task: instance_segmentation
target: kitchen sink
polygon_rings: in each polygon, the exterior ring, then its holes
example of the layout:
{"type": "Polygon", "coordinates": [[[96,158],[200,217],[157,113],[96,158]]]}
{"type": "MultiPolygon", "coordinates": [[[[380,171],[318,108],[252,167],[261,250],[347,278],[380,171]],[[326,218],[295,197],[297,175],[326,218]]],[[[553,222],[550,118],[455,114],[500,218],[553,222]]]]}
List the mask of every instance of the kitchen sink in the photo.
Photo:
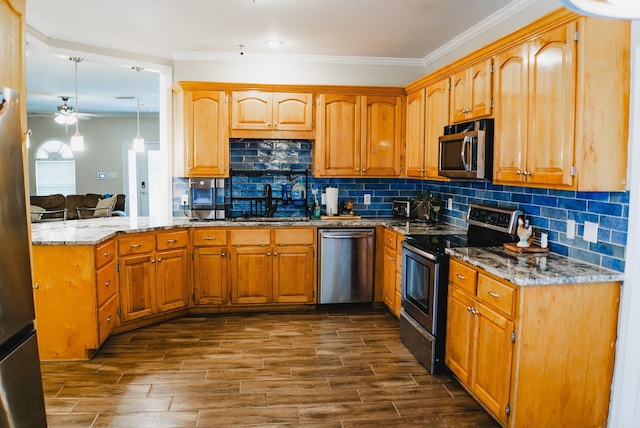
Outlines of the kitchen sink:
{"type": "Polygon", "coordinates": [[[306,217],[297,216],[293,217],[246,217],[248,218],[242,217],[234,218],[233,221],[236,222],[306,222],[311,221],[306,217]]]}

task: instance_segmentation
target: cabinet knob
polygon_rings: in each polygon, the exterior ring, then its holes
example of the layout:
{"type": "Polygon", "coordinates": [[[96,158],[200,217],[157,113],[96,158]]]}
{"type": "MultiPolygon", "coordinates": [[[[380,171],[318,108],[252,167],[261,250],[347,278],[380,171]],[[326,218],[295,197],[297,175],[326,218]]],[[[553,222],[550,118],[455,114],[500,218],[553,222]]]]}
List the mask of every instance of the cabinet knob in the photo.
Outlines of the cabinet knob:
{"type": "Polygon", "coordinates": [[[107,280],[105,283],[105,287],[109,287],[111,283],[111,280],[107,280]]]}
{"type": "Polygon", "coordinates": [[[271,252],[267,252],[267,256],[271,256],[271,252]]]}
{"type": "Polygon", "coordinates": [[[394,261],[396,261],[396,259],[397,258],[393,257],[389,260],[394,261]]]}
{"type": "Polygon", "coordinates": [[[221,255],[223,257],[227,256],[226,255],[225,252],[222,252],[221,255]]]}
{"type": "Polygon", "coordinates": [[[162,258],[158,258],[157,261],[160,262],[162,261],[162,258]]]}
{"type": "Polygon", "coordinates": [[[473,310],[474,309],[470,306],[468,306],[467,309],[468,312],[472,312],[473,310]]]}
{"type": "Polygon", "coordinates": [[[278,256],[278,253],[276,252],[274,252],[274,256],[278,256]]]}
{"type": "Polygon", "coordinates": [[[110,323],[112,320],[113,319],[111,315],[107,318],[106,322],[107,320],[107,323],[110,323]]]}
{"type": "Polygon", "coordinates": [[[356,168],[356,172],[357,170],[359,173],[360,169],[361,168],[356,168]]]}
{"type": "Polygon", "coordinates": [[[38,288],[39,290],[39,283],[35,283],[32,287],[32,288],[37,290],[38,288]]]}
{"type": "Polygon", "coordinates": [[[155,259],[151,259],[151,263],[154,264],[155,263],[155,259]]]}

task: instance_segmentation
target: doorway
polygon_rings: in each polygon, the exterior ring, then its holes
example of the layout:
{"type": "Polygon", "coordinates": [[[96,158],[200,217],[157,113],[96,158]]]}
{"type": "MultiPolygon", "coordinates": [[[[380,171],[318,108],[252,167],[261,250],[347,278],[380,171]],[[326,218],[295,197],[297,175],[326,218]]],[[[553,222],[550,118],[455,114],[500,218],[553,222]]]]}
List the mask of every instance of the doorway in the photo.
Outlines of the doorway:
{"type": "Polygon", "coordinates": [[[162,212],[161,204],[157,203],[162,200],[159,196],[162,190],[161,165],[161,157],[159,147],[159,143],[155,142],[149,143],[145,142],[145,150],[141,152],[134,151],[132,142],[128,141],[123,143],[123,154],[125,161],[125,187],[129,201],[127,205],[127,215],[134,217],[143,216],[159,217],[162,212]]]}

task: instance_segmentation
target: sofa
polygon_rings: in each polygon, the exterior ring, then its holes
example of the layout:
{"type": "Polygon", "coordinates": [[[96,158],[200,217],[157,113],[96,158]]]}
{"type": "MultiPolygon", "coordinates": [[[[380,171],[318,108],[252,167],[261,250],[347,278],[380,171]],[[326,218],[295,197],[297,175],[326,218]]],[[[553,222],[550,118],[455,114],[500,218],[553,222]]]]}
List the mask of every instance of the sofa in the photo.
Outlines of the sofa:
{"type": "Polygon", "coordinates": [[[113,216],[125,216],[125,194],[108,195],[88,193],[88,194],[69,195],[55,194],[43,196],[30,195],[31,215],[31,221],[63,219],[64,215],[64,211],[66,208],[66,219],[71,220],[73,219],[106,216],[110,213],[113,216]],[[106,201],[112,210],[104,209],[96,209],[100,201],[102,207],[106,201]],[[111,206],[111,202],[110,197],[115,197],[115,203],[111,206]]]}

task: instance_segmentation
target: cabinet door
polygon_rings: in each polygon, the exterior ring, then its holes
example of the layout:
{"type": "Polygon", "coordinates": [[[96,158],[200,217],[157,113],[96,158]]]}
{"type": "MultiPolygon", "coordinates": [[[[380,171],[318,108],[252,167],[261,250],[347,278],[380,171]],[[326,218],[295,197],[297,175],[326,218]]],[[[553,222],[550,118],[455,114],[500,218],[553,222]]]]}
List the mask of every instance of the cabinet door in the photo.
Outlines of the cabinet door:
{"type": "MultiPolygon", "coordinates": [[[[25,0],[5,0],[0,3],[0,50],[3,54],[3,60],[0,64],[0,76],[2,76],[1,84],[18,91],[24,91],[24,61],[26,2],[25,0]]],[[[26,100],[26,93],[22,92],[22,98],[26,100]]],[[[22,103],[26,106],[26,102],[22,103]]]]}
{"type": "Polygon", "coordinates": [[[221,91],[194,91],[186,93],[187,99],[185,104],[186,116],[185,125],[187,135],[186,172],[188,176],[203,177],[220,177],[228,175],[229,150],[228,137],[228,112],[225,92],[221,91]]]}
{"type": "Polygon", "coordinates": [[[227,247],[203,247],[194,249],[194,305],[224,305],[228,302],[227,279],[227,268],[228,264],[227,257],[227,247]]]}
{"type": "Polygon", "coordinates": [[[361,174],[371,176],[399,176],[401,172],[401,150],[402,101],[401,97],[366,96],[363,101],[364,111],[361,147],[361,174]]]}
{"type": "Polygon", "coordinates": [[[280,93],[273,93],[273,129],[281,131],[311,131],[313,128],[312,109],[313,105],[313,98],[312,94],[280,93]]]}
{"type": "Polygon", "coordinates": [[[573,182],[571,171],[574,164],[575,82],[576,82],[575,45],[573,38],[576,27],[575,22],[550,31],[531,41],[529,57],[530,68],[529,91],[529,117],[527,161],[527,182],[552,186],[570,186],[573,182]]]}
{"type": "Polygon", "coordinates": [[[361,106],[361,97],[353,95],[329,94],[319,95],[317,114],[318,114],[314,158],[315,165],[314,170],[316,176],[360,176],[361,106]]]}
{"type": "Polygon", "coordinates": [[[388,308],[393,311],[395,307],[396,279],[396,249],[385,246],[383,272],[384,283],[383,281],[383,301],[388,308]]]}
{"type": "Polygon", "coordinates": [[[481,303],[476,303],[477,313],[475,317],[476,326],[474,359],[472,369],[471,389],[477,398],[482,402],[489,412],[496,416],[502,423],[506,424],[506,407],[509,402],[513,349],[513,344],[511,340],[511,335],[514,330],[514,323],[481,303]]]}
{"type": "Polygon", "coordinates": [[[187,257],[188,253],[186,248],[182,248],[174,250],[158,252],[156,256],[156,288],[158,308],[160,312],[187,307],[189,303],[188,294],[188,287],[189,281],[187,257]]]}
{"type": "Polygon", "coordinates": [[[120,258],[120,285],[121,307],[121,317],[122,321],[128,321],[149,316],[156,313],[155,270],[155,260],[152,253],[147,254],[130,256],[120,258]]]}
{"type": "Polygon", "coordinates": [[[272,94],[256,91],[240,91],[232,93],[231,102],[231,129],[256,130],[270,130],[272,127],[272,94]]]}
{"type": "Polygon", "coordinates": [[[443,178],[438,176],[439,157],[439,137],[444,134],[444,127],[449,125],[449,104],[450,98],[449,79],[447,78],[426,87],[425,114],[425,138],[424,142],[425,146],[425,176],[428,178],[443,178]]]}
{"type": "Polygon", "coordinates": [[[273,259],[270,247],[256,246],[235,246],[230,249],[231,257],[230,265],[231,271],[231,295],[232,303],[237,304],[253,304],[268,303],[272,302],[272,269],[273,259]]]}
{"type": "Polygon", "coordinates": [[[492,62],[491,58],[472,65],[465,69],[454,74],[451,79],[452,83],[451,98],[451,122],[462,122],[475,119],[482,117],[490,116],[492,112],[491,102],[492,98],[492,74],[491,72],[492,62]]]}
{"type": "Polygon", "coordinates": [[[526,177],[522,174],[526,169],[525,160],[527,148],[528,121],[528,100],[529,96],[528,75],[529,44],[522,44],[514,47],[496,56],[494,60],[495,68],[494,74],[496,91],[495,106],[494,159],[494,181],[502,183],[519,183],[526,177]]]}
{"type": "Polygon", "coordinates": [[[274,302],[283,303],[312,303],[314,300],[314,291],[315,287],[314,274],[314,252],[312,247],[306,246],[289,245],[274,248],[273,259],[273,274],[274,302]]]}
{"type": "Polygon", "coordinates": [[[471,372],[472,344],[474,329],[474,318],[469,308],[473,307],[474,301],[470,296],[463,291],[449,284],[449,291],[447,307],[447,329],[445,347],[445,363],[451,370],[465,385],[469,385],[471,372]]]}
{"type": "Polygon", "coordinates": [[[406,120],[407,124],[406,135],[405,162],[405,173],[407,177],[423,178],[425,171],[425,88],[407,95],[407,107],[406,120]]]}

